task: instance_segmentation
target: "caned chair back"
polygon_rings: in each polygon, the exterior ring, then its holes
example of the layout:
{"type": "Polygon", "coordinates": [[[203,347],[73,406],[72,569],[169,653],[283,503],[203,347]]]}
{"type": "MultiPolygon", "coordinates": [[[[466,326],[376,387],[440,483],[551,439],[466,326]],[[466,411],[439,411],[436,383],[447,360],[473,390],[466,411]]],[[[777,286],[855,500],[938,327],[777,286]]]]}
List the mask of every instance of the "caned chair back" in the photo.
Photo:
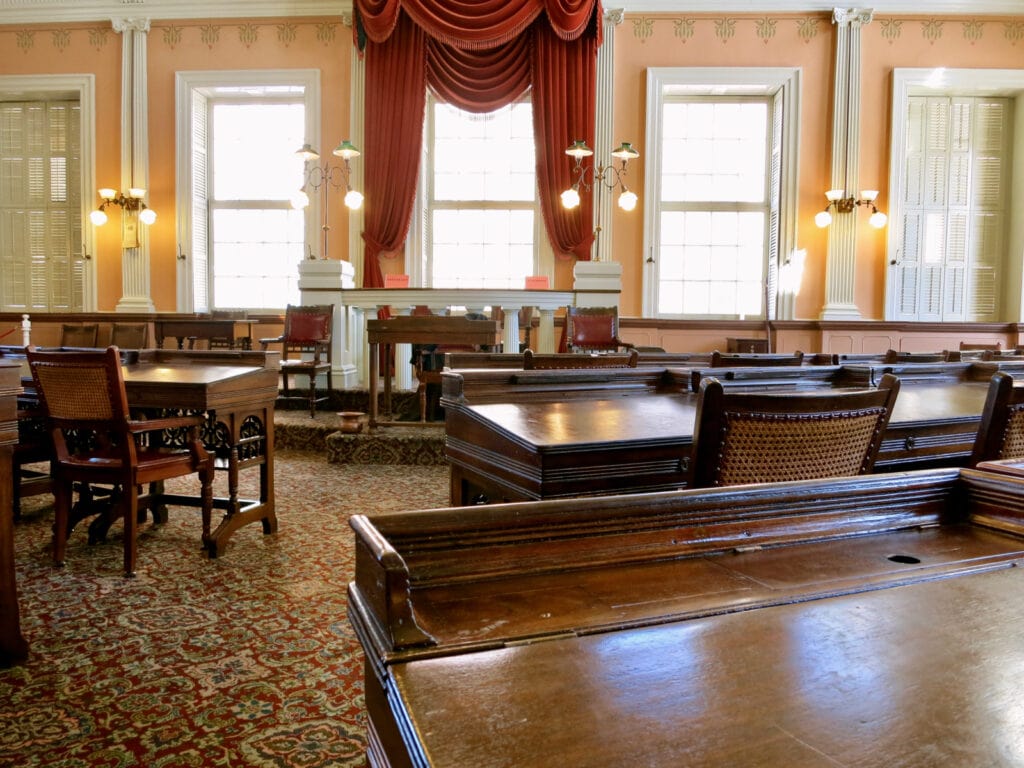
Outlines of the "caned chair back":
{"type": "Polygon", "coordinates": [[[88,441],[106,444],[123,444],[127,435],[128,407],[119,352],[114,346],[101,351],[61,352],[47,352],[30,349],[27,354],[40,406],[49,423],[57,459],[65,459],[71,454],[66,437],[67,430],[75,430],[80,437],[85,430],[91,433],[88,441]]]}
{"type": "Polygon", "coordinates": [[[1012,375],[1003,372],[998,372],[993,375],[989,385],[986,401],[971,457],[971,467],[979,462],[1024,457],[1024,386],[1015,386],[1012,375]]]}
{"type": "Polygon", "coordinates": [[[570,352],[618,351],[623,348],[628,349],[635,346],[618,338],[619,329],[618,312],[616,307],[568,307],[566,315],[566,349],[570,352]]]}
{"type": "Polygon", "coordinates": [[[92,348],[96,347],[98,342],[98,324],[62,324],[60,344],[61,347],[69,347],[92,348]]]}
{"type": "Polygon", "coordinates": [[[690,469],[690,488],[799,480],[862,474],[872,470],[899,388],[898,378],[886,373],[877,389],[837,391],[747,392],[725,389],[719,380],[710,377],[702,380],[698,400],[690,469]]]}

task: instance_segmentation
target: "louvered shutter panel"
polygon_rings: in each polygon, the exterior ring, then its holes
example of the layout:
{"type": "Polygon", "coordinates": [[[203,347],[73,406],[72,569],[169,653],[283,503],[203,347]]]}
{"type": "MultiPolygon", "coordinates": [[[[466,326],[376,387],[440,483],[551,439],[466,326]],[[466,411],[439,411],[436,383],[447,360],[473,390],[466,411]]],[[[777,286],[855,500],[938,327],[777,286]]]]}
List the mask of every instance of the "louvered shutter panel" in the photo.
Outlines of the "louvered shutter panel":
{"type": "Polygon", "coordinates": [[[80,136],[80,108],[76,102],[23,102],[5,104],[0,109],[0,220],[3,239],[0,250],[0,300],[7,311],[81,311],[84,297],[84,268],[81,255],[80,136]]]}
{"type": "Polygon", "coordinates": [[[1006,99],[979,99],[974,100],[972,183],[970,193],[970,218],[968,307],[967,311],[968,319],[976,321],[994,321],[999,319],[999,279],[1004,249],[1003,235],[1006,224],[1004,201],[1008,194],[1007,170],[1009,154],[1009,133],[1007,125],[1011,109],[1006,99]]]}
{"type": "Polygon", "coordinates": [[[208,312],[210,307],[209,284],[209,249],[208,226],[209,221],[208,166],[208,99],[197,90],[192,92],[191,161],[191,248],[193,291],[193,312],[208,312]]]}
{"type": "Polygon", "coordinates": [[[775,94],[770,106],[772,110],[771,121],[771,152],[770,161],[768,235],[768,250],[766,284],[767,305],[764,309],[766,318],[772,319],[776,318],[776,310],[779,266],[783,257],[780,253],[780,232],[782,137],[783,98],[781,91],[775,94]]]}

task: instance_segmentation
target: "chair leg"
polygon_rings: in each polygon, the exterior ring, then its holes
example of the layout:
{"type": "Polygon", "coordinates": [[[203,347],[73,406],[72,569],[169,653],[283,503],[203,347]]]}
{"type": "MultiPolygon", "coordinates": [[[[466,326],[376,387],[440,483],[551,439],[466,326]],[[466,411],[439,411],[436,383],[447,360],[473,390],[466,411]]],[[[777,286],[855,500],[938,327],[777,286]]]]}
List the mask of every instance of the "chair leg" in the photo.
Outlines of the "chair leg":
{"type": "Polygon", "coordinates": [[[309,374],[309,397],[310,417],[315,419],[316,393],[316,372],[314,371],[309,374]]]}
{"type": "Polygon", "coordinates": [[[54,483],[54,501],[55,519],[53,533],[53,557],[55,565],[63,566],[65,562],[68,521],[72,495],[72,487],[70,482],[59,481],[54,483]]]}

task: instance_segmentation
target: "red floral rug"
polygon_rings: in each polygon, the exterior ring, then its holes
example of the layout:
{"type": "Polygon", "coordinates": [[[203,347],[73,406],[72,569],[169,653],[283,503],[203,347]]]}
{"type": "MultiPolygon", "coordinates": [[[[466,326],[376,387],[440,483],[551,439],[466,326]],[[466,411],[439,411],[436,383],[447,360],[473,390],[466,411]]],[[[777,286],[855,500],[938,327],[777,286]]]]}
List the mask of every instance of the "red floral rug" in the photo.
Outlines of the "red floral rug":
{"type": "MultiPolygon", "coordinates": [[[[448,475],[446,466],[333,464],[321,454],[279,450],[275,471],[279,533],[264,537],[258,524],[236,531],[223,556],[213,561],[200,552],[198,511],[172,507],[167,525],[143,527],[139,543],[139,575],[132,580],[122,577],[121,526],[116,523],[105,543],[89,546],[84,528],[71,534],[65,569],[53,568],[48,549],[53,512],[47,496],[27,499],[15,528],[16,560],[23,631],[32,648],[27,664],[0,672],[0,767],[86,768],[256,766],[300,768],[364,766],[362,652],[346,618],[346,587],[352,576],[352,536],[346,520],[355,513],[447,506],[448,475]]],[[[255,472],[243,473],[246,494],[255,493],[255,472]]]]}

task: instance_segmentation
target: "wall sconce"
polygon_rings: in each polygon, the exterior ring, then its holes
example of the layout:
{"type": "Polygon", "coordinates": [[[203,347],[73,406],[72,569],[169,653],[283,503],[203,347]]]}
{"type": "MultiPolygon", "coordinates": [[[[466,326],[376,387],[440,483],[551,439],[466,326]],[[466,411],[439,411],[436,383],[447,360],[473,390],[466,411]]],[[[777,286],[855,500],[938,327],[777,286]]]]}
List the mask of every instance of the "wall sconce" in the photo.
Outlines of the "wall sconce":
{"type": "MultiPolygon", "coordinates": [[[[292,198],[291,203],[294,208],[299,209],[306,208],[310,200],[305,190],[308,186],[314,193],[319,189],[322,194],[322,203],[323,259],[328,258],[328,242],[329,228],[327,214],[327,196],[329,187],[339,191],[345,188],[344,203],[351,210],[358,210],[363,202],[363,195],[352,187],[350,181],[351,168],[350,159],[360,156],[360,151],[347,140],[343,140],[331,153],[343,159],[342,165],[318,164],[307,167],[304,186],[292,198]]],[[[318,161],[320,154],[307,143],[295,152],[307,163],[318,161]]]]}
{"type": "Polygon", "coordinates": [[[610,153],[612,157],[621,161],[621,165],[616,168],[615,164],[583,166],[583,158],[592,157],[594,153],[583,140],[576,140],[564,152],[575,159],[573,171],[576,179],[571,188],[561,193],[562,206],[567,209],[576,208],[580,202],[579,190],[581,186],[588,191],[594,186],[604,186],[611,190],[621,186],[618,202],[619,207],[626,211],[632,211],[636,206],[638,198],[636,194],[628,189],[624,181],[628,160],[639,158],[639,153],[629,142],[624,142],[610,153]]]}
{"type": "Polygon", "coordinates": [[[101,188],[97,191],[103,201],[98,208],[90,213],[90,220],[96,226],[102,226],[109,220],[106,211],[107,206],[115,205],[120,206],[125,214],[122,220],[122,248],[135,248],[139,247],[138,234],[138,221],[148,226],[155,222],[156,214],[154,210],[147,207],[143,200],[146,190],[141,188],[129,188],[126,194],[110,188],[101,188]]]}
{"type": "Polygon", "coordinates": [[[869,223],[872,227],[880,229],[886,225],[887,217],[885,213],[879,211],[874,202],[879,194],[878,190],[862,190],[858,199],[853,196],[847,196],[846,191],[838,188],[825,192],[828,201],[826,208],[815,215],[815,223],[820,228],[828,227],[832,220],[832,216],[830,210],[834,208],[837,213],[851,213],[859,206],[870,206],[872,212],[869,218],[869,223]]]}

